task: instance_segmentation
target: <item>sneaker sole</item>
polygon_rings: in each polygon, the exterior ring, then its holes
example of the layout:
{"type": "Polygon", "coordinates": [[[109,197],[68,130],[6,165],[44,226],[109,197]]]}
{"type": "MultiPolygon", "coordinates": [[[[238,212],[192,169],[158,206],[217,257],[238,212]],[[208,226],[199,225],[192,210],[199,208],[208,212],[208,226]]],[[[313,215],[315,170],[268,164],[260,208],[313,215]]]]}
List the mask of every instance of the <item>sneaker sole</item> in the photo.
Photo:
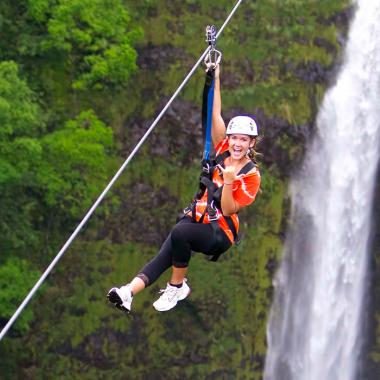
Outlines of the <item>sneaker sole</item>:
{"type": "Polygon", "coordinates": [[[114,304],[115,307],[127,313],[130,313],[130,310],[129,310],[121,304],[123,303],[120,297],[114,289],[111,289],[107,295],[107,298],[110,303],[114,304]]]}

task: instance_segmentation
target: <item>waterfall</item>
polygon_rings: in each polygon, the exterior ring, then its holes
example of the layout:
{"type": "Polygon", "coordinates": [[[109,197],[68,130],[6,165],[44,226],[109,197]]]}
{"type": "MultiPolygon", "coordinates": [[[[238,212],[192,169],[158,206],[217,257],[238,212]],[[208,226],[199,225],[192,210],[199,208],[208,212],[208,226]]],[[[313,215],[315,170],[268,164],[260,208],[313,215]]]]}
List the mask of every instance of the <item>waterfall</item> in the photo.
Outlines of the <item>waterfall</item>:
{"type": "Polygon", "coordinates": [[[324,98],[316,120],[316,133],[308,147],[304,162],[290,185],[291,213],[282,262],[274,280],[274,298],[268,325],[268,347],[264,375],[264,380],[353,380],[357,378],[358,364],[362,346],[364,302],[368,264],[371,216],[380,144],[380,0],[357,0],[355,4],[355,14],[351,22],[342,66],[333,87],[328,90],[324,98]]]}

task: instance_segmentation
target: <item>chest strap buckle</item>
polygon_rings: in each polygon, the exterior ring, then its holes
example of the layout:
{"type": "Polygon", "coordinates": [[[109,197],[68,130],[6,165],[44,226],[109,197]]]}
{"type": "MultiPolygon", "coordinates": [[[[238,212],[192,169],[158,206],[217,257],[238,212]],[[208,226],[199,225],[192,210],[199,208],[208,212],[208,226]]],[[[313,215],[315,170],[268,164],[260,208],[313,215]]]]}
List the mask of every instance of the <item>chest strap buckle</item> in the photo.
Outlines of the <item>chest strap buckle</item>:
{"type": "Polygon", "coordinates": [[[207,212],[209,219],[210,223],[211,221],[215,221],[219,219],[220,215],[218,212],[217,207],[216,209],[215,205],[213,200],[207,207],[207,212]]]}

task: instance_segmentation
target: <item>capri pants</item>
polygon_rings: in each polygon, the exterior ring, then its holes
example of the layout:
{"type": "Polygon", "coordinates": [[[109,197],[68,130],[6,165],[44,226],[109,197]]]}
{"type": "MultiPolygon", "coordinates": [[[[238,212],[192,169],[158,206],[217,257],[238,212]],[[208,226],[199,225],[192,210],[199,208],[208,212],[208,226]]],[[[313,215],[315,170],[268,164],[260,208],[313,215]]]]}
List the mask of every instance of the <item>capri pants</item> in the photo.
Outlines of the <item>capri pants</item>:
{"type": "Polygon", "coordinates": [[[174,226],[169,235],[163,244],[158,254],[148,263],[143,267],[137,276],[143,280],[146,286],[150,285],[158,279],[160,275],[172,266],[179,268],[184,268],[188,267],[192,251],[200,252],[206,255],[212,255],[225,252],[231,246],[231,242],[225,233],[221,229],[216,234],[210,224],[200,223],[193,222],[190,217],[185,216],[174,226]]]}

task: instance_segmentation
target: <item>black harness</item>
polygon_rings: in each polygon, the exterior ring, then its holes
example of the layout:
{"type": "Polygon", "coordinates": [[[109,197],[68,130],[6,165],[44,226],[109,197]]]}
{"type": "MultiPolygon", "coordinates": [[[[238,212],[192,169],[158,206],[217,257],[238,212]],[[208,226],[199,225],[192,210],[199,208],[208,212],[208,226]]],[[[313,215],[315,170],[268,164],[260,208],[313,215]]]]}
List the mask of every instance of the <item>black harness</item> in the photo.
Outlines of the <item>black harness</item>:
{"type": "MultiPolygon", "coordinates": [[[[224,168],[224,162],[226,158],[230,156],[230,151],[226,151],[221,154],[216,156],[213,160],[202,160],[202,171],[199,180],[199,188],[189,206],[186,207],[183,211],[186,216],[191,212],[192,221],[196,223],[196,207],[197,203],[203,196],[207,190],[207,205],[205,211],[198,222],[202,223],[207,212],[208,216],[215,235],[217,239],[221,238],[221,233],[224,233],[219,226],[218,220],[222,214],[233,234],[235,244],[238,244],[240,240],[238,233],[231,217],[223,215],[221,208],[221,198],[223,189],[223,185],[219,187],[212,180],[214,171],[219,170],[217,166],[219,165],[224,168]]],[[[256,166],[253,162],[249,162],[239,171],[238,175],[246,174],[256,166]]],[[[211,261],[217,261],[221,253],[212,256],[211,261]]]]}

